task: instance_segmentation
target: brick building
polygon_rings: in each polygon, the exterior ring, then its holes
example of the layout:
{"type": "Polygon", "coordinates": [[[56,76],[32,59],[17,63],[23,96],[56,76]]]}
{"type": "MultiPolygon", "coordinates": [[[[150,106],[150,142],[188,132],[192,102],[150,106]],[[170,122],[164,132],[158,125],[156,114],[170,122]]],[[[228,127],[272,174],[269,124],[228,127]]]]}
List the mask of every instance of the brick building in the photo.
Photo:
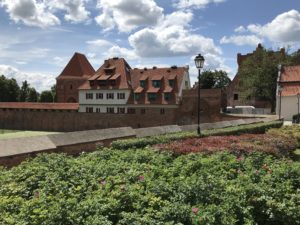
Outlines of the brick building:
{"type": "Polygon", "coordinates": [[[56,79],[57,80],[56,84],[57,102],[61,103],[68,102],[73,103],[78,102],[78,89],[90,76],[94,75],[95,71],[87,59],[85,55],[79,53],[75,53],[64,69],[61,73],[56,79]]]}
{"type": "Polygon", "coordinates": [[[178,105],[182,96],[182,91],[186,89],[190,89],[190,81],[188,71],[188,67],[178,67],[174,66],[169,68],[155,68],[157,67],[140,69],[132,69],[123,58],[113,58],[105,60],[104,64],[98,69],[96,73],[84,82],[84,84],[79,87],[79,112],[113,113],[118,113],[122,114],[127,113],[134,113],[140,109],[144,114],[148,109],[153,108],[159,109],[163,113],[166,108],[178,108],[178,105]]]}

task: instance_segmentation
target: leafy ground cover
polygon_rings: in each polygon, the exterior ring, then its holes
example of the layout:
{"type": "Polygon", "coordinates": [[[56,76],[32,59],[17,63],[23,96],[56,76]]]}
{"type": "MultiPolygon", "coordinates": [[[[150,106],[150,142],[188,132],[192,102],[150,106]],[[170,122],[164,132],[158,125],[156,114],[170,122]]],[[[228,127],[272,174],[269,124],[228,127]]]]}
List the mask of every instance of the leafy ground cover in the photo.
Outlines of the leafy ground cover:
{"type": "MultiPolygon", "coordinates": [[[[125,150],[131,148],[142,148],[148,145],[152,145],[160,143],[168,143],[172,142],[176,140],[180,140],[190,138],[194,138],[199,137],[196,132],[182,132],[174,133],[163,135],[149,137],[139,138],[135,138],[123,140],[117,140],[112,143],[112,147],[116,149],[125,150]]],[[[279,128],[283,125],[283,121],[271,121],[273,122],[251,124],[217,129],[204,130],[202,133],[202,137],[221,135],[224,136],[230,135],[251,134],[261,134],[272,128],[279,128]]]]}
{"type": "Polygon", "coordinates": [[[202,138],[193,138],[175,141],[173,142],[155,145],[154,147],[162,151],[169,151],[175,154],[184,154],[201,152],[204,153],[209,153],[209,154],[221,151],[228,151],[237,155],[249,154],[254,151],[263,152],[274,155],[279,156],[289,156],[297,147],[297,140],[293,136],[283,135],[279,135],[279,133],[273,134],[245,134],[237,136],[213,136],[202,138]]]}
{"type": "Polygon", "coordinates": [[[300,166],[289,159],[275,157],[262,153],[251,153],[246,156],[237,157],[233,154],[226,152],[222,152],[210,155],[204,154],[190,154],[177,156],[166,152],[157,152],[150,148],[122,150],[104,149],[93,153],[83,154],[76,158],[58,154],[40,155],[34,159],[11,169],[0,169],[0,224],[26,224],[30,225],[51,224],[83,224],[94,225],[98,224],[107,225],[112,224],[175,225],[214,224],[218,225],[227,224],[242,224],[289,225],[300,224],[300,166]]]}

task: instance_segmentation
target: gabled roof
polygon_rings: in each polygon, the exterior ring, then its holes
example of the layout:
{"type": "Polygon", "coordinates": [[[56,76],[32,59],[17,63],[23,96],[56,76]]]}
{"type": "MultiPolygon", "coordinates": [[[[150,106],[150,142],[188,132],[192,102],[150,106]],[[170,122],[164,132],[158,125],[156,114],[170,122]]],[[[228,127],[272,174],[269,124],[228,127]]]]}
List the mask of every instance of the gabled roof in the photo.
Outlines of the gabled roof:
{"type": "Polygon", "coordinates": [[[75,53],[68,63],[67,65],[58,77],[58,78],[62,78],[67,76],[70,77],[79,77],[90,76],[94,75],[95,71],[91,64],[89,62],[85,55],[79,53],[75,53]]]}
{"type": "MultiPolygon", "coordinates": [[[[95,76],[95,80],[108,80],[108,79],[113,80],[118,78],[119,81],[115,88],[118,89],[130,89],[132,88],[130,84],[130,74],[131,68],[125,60],[124,58],[111,58],[107,60],[106,59],[103,65],[98,69],[93,77],[94,78],[95,76]],[[99,75],[97,79],[96,79],[97,75],[99,75]]],[[[91,87],[89,83],[89,82],[86,82],[78,88],[81,90],[84,90],[95,89],[95,87],[91,87]]],[[[111,87],[106,86],[108,87],[96,87],[99,89],[106,89],[111,87]]],[[[90,82],[92,79],[89,79],[90,82]]]]}
{"type": "Polygon", "coordinates": [[[283,67],[283,70],[280,77],[280,82],[300,82],[300,65],[296,66],[293,66],[283,67]]]}

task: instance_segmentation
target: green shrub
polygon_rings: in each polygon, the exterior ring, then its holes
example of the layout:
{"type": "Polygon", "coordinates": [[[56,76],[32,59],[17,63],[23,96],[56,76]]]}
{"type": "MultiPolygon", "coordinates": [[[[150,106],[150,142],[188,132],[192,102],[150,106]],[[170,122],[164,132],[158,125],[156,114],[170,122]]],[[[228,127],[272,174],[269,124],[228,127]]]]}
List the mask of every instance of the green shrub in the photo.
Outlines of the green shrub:
{"type": "Polygon", "coordinates": [[[279,129],[271,129],[267,131],[268,134],[276,136],[285,136],[292,137],[296,139],[298,143],[298,149],[300,146],[300,126],[296,125],[292,125],[294,126],[284,126],[279,129]]]}
{"type": "MultiPolygon", "coordinates": [[[[148,137],[140,138],[134,138],[122,140],[119,140],[112,142],[111,146],[116,149],[121,149],[123,150],[131,148],[142,148],[146,146],[161,143],[167,143],[171,142],[175,140],[190,138],[194,137],[198,137],[196,131],[194,132],[185,132],[173,133],[164,135],[148,137]]],[[[217,135],[219,136],[224,135],[236,135],[248,133],[256,134],[259,133],[265,133],[268,129],[281,127],[283,125],[282,121],[274,121],[270,122],[264,123],[259,123],[247,125],[243,125],[239,126],[216,129],[204,130],[202,133],[202,137],[217,135]]]]}
{"type": "Polygon", "coordinates": [[[169,225],[181,224],[188,225],[204,224],[217,225],[253,224],[264,225],[293,225],[300,224],[300,169],[298,164],[286,159],[278,159],[265,154],[255,153],[239,158],[234,155],[225,152],[211,155],[192,154],[176,157],[167,153],[159,153],[147,148],[124,151],[105,149],[92,153],[82,155],[76,158],[55,154],[41,155],[10,170],[0,169],[0,224],[57,225],[55,224],[118,225],[124,224],[137,225],[169,225]]]}

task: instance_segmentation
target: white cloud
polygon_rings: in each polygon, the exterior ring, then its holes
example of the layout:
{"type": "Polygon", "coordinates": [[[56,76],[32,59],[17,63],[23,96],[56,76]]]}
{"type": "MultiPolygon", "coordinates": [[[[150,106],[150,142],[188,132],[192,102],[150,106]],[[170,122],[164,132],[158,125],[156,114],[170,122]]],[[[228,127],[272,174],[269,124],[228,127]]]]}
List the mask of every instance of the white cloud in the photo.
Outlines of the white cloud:
{"type": "Polygon", "coordinates": [[[244,26],[240,26],[236,28],[235,28],[234,32],[238,33],[242,33],[247,32],[247,30],[244,26]]]}
{"type": "Polygon", "coordinates": [[[27,80],[30,85],[40,92],[44,90],[48,90],[54,83],[55,85],[55,79],[54,77],[47,74],[36,73],[28,72],[22,72],[18,69],[14,67],[7,65],[0,65],[0,74],[2,74],[9,78],[13,78],[17,80],[18,84],[21,85],[23,81],[27,80]]]}
{"type": "Polygon", "coordinates": [[[194,34],[188,28],[193,15],[189,12],[184,12],[178,11],[166,16],[164,20],[159,25],[152,28],[145,28],[129,36],[129,42],[137,54],[142,57],[160,57],[175,56],[188,55],[195,54],[199,52],[206,52],[214,54],[221,54],[221,49],[215,46],[213,39],[204,37],[203,35],[194,34]]]}
{"type": "Polygon", "coordinates": [[[216,3],[215,4],[224,2],[227,0],[175,0],[175,7],[180,8],[192,8],[190,7],[199,8],[204,8],[208,5],[212,3],[216,3]]]}
{"type": "Polygon", "coordinates": [[[129,32],[137,27],[142,26],[155,25],[163,15],[163,9],[156,4],[154,0],[98,0],[97,7],[102,10],[101,14],[95,18],[96,22],[102,27],[106,30],[110,30],[117,27],[119,31],[124,32],[129,32]]]}
{"type": "Polygon", "coordinates": [[[113,57],[122,57],[126,59],[127,60],[134,60],[138,59],[138,57],[133,50],[132,50],[115,45],[116,46],[111,47],[104,55],[110,58],[113,57]]]}
{"type": "Polygon", "coordinates": [[[279,15],[275,18],[271,22],[264,25],[256,24],[250,24],[247,28],[249,31],[256,34],[267,38],[271,41],[273,42],[286,43],[292,43],[299,42],[300,40],[300,13],[296,10],[290,10],[290,11],[283,13],[279,15]]]}
{"type": "Polygon", "coordinates": [[[108,47],[114,45],[113,43],[103,39],[98,39],[94,40],[88,41],[86,43],[92,47],[92,48],[97,47],[108,47]]]}
{"type": "Polygon", "coordinates": [[[86,21],[89,18],[90,12],[87,11],[85,7],[85,2],[90,0],[45,0],[41,1],[35,0],[3,0],[0,2],[0,6],[6,8],[6,11],[9,15],[11,20],[12,20],[16,23],[22,22],[26,25],[30,26],[34,26],[44,28],[51,26],[60,25],[60,20],[54,13],[60,10],[67,12],[64,16],[65,20],[77,23],[86,21]]]}
{"type": "Polygon", "coordinates": [[[60,24],[60,20],[53,14],[49,12],[46,11],[46,7],[44,3],[42,2],[38,2],[35,0],[13,0],[15,1],[7,0],[2,0],[1,5],[1,6],[6,8],[6,11],[14,22],[18,23],[21,21],[26,25],[31,26],[35,26],[43,28],[60,24]]]}
{"type": "Polygon", "coordinates": [[[56,10],[62,10],[67,12],[67,13],[64,17],[66,21],[70,21],[76,23],[83,22],[87,20],[89,18],[90,12],[86,10],[84,3],[88,1],[89,0],[47,0],[47,7],[48,5],[49,9],[56,10]]]}
{"type": "Polygon", "coordinates": [[[255,35],[235,35],[228,37],[226,36],[222,37],[222,39],[220,41],[221,44],[230,44],[228,43],[234,44],[239,46],[248,45],[255,46],[259,43],[262,43],[263,41],[263,40],[255,35]]]}

